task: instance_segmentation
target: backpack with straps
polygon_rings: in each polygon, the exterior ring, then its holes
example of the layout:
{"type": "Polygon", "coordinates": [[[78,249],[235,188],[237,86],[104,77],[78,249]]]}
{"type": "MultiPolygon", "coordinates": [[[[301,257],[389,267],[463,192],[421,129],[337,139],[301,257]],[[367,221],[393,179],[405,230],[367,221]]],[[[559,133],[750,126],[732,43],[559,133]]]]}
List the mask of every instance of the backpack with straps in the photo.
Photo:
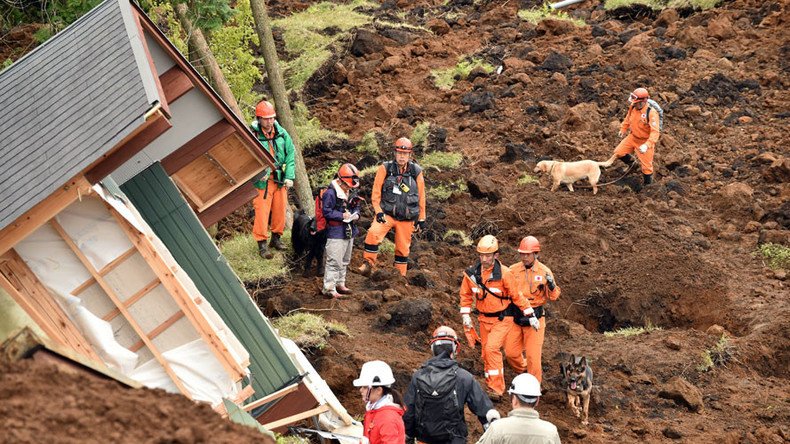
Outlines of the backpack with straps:
{"type": "Polygon", "coordinates": [[[664,114],[663,110],[658,103],[651,99],[648,99],[647,102],[646,119],[649,124],[649,115],[651,110],[655,110],[659,116],[659,130],[663,132],[664,124],[664,114]]]}
{"type": "Polygon", "coordinates": [[[450,442],[457,433],[458,425],[462,415],[458,400],[456,385],[458,366],[454,365],[447,368],[439,368],[428,365],[419,370],[415,376],[415,417],[417,421],[416,437],[433,441],[450,442]]]}

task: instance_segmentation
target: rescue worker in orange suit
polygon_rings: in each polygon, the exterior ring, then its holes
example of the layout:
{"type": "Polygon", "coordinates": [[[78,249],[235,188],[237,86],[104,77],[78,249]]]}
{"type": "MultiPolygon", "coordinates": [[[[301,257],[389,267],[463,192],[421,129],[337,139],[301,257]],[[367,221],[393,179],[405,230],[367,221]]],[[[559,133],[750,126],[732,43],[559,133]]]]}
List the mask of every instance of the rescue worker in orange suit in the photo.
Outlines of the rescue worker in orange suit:
{"type": "Polygon", "coordinates": [[[660,117],[658,112],[651,112],[648,105],[649,93],[645,88],[637,88],[629,95],[629,108],[627,114],[620,127],[619,136],[624,138],[614,151],[613,157],[619,158],[629,166],[634,162],[632,152],[636,155],[640,162],[643,175],[643,182],[645,186],[651,184],[653,179],[653,160],[655,152],[655,148],[660,136],[660,117]]]}
{"type": "Polygon", "coordinates": [[[508,336],[505,348],[509,363],[515,363],[520,361],[525,350],[526,362],[515,368],[520,373],[528,372],[541,381],[542,379],[541,356],[544,339],[546,324],[544,313],[544,306],[546,302],[556,300],[560,297],[561,291],[550,269],[538,260],[540,249],[540,242],[534,236],[526,236],[521,241],[518,248],[521,261],[510,266],[513,291],[521,296],[525,297],[534,311],[533,319],[537,319],[540,327],[536,329],[529,324],[529,320],[519,319],[508,336]]]}
{"type": "Polygon", "coordinates": [[[395,160],[385,162],[378,168],[374,181],[371,198],[372,205],[376,213],[375,218],[368,231],[364,243],[363,263],[357,271],[364,276],[370,276],[377,259],[379,245],[390,230],[394,228],[395,234],[395,250],[394,265],[401,275],[406,275],[411,242],[413,232],[423,229],[426,217],[426,203],[424,177],[420,166],[411,159],[413,148],[412,143],[408,138],[402,137],[395,142],[395,160]]]}
{"type": "MultiPolygon", "coordinates": [[[[460,292],[460,311],[464,328],[472,328],[471,312],[474,304],[479,314],[478,318],[479,324],[486,381],[487,385],[495,398],[504,394],[505,384],[503,369],[503,355],[501,351],[514,325],[514,316],[532,317],[534,325],[538,326],[538,320],[534,318],[534,313],[526,299],[512,292],[512,277],[509,269],[498,260],[498,241],[493,235],[485,235],[478,243],[476,249],[480,260],[473,266],[464,271],[460,292]]],[[[524,360],[519,356],[518,362],[509,362],[516,369],[522,366],[524,360]]]]}
{"type": "Polygon", "coordinates": [[[269,228],[272,232],[271,240],[268,246],[278,250],[286,250],[280,238],[284,230],[287,205],[287,189],[293,187],[295,176],[295,150],[291,137],[283,127],[275,120],[276,114],[273,105],[267,101],[261,101],[256,107],[256,120],[249,126],[265,149],[271,153],[275,161],[275,166],[273,170],[268,167],[258,176],[254,180],[254,185],[257,190],[258,194],[253,200],[255,216],[252,234],[258,245],[260,256],[270,260],[273,256],[267,247],[267,241],[269,237],[269,228]]]}

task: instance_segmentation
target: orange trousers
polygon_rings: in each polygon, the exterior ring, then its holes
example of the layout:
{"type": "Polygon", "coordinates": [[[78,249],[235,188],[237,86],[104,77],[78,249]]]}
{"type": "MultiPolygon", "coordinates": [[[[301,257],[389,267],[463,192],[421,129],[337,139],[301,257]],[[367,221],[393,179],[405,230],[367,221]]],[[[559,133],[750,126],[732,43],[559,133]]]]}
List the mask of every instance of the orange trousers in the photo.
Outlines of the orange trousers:
{"type": "Polygon", "coordinates": [[[619,158],[629,154],[634,153],[639,160],[643,174],[653,174],[653,159],[655,151],[655,147],[650,145],[645,153],[641,153],[638,148],[643,144],[647,142],[647,139],[638,138],[630,134],[625,138],[624,138],[616,148],[614,154],[619,158]]]}
{"type": "Polygon", "coordinates": [[[545,317],[539,318],[540,328],[536,331],[531,326],[522,327],[514,323],[505,343],[505,351],[509,364],[519,373],[528,372],[537,378],[539,382],[542,381],[542,377],[541,356],[545,333],[545,317]]]}
{"type": "Polygon", "coordinates": [[[414,228],[414,221],[399,221],[388,215],[385,218],[385,223],[380,223],[374,219],[365,237],[363,258],[369,262],[371,266],[375,265],[378,253],[379,244],[381,243],[389,231],[394,228],[395,232],[395,257],[394,261],[395,267],[404,277],[406,275],[412,235],[414,228]]]}
{"type": "Polygon", "coordinates": [[[507,337],[512,330],[514,325],[513,318],[509,316],[505,317],[502,321],[495,317],[478,316],[482,348],[482,356],[484,364],[486,381],[488,387],[493,391],[501,395],[504,394],[505,386],[502,349],[506,342],[507,337]]]}
{"type": "Polygon", "coordinates": [[[255,216],[252,233],[253,237],[256,241],[264,241],[268,239],[269,235],[269,227],[273,233],[281,235],[284,231],[287,205],[287,187],[278,187],[276,183],[270,179],[267,186],[267,190],[262,190],[258,189],[258,194],[253,200],[253,204],[255,216]]]}

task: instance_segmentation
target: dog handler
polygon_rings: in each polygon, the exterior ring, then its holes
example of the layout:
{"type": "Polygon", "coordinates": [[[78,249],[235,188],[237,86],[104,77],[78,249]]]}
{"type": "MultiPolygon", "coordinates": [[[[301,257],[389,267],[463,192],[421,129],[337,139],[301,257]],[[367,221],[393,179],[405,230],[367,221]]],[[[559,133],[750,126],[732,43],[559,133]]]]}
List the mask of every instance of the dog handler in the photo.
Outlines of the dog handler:
{"type": "Polygon", "coordinates": [[[357,272],[368,277],[376,263],[379,245],[390,230],[395,229],[395,250],[394,265],[401,275],[406,276],[412,233],[424,227],[426,216],[426,204],[424,179],[421,166],[411,160],[413,149],[412,143],[408,138],[402,137],[395,142],[395,160],[384,162],[378,169],[374,181],[371,199],[376,214],[364,241],[364,260],[357,272]]]}
{"type": "Polygon", "coordinates": [[[650,97],[648,91],[644,88],[637,88],[629,96],[629,108],[626,116],[621,125],[618,136],[625,137],[615,149],[614,155],[630,166],[634,160],[630,153],[635,153],[640,162],[643,175],[644,186],[652,183],[653,175],[653,159],[655,152],[655,146],[660,136],[660,117],[658,112],[650,112],[647,102],[650,97]]]}
{"type": "Polygon", "coordinates": [[[325,249],[326,263],[323,284],[323,292],[327,297],[338,298],[353,292],[345,286],[347,268],[351,260],[353,241],[358,232],[355,222],[359,217],[359,206],[349,201],[349,192],[353,189],[358,188],[360,184],[359,172],[353,164],[347,163],[339,168],[336,177],[322,194],[322,212],[327,224],[326,232],[327,240],[325,249]]]}
{"type": "Polygon", "coordinates": [[[389,444],[405,442],[405,431],[402,417],[404,413],[403,404],[400,394],[391,388],[395,381],[391,368],[384,361],[370,361],[363,364],[359,378],[353,381],[354,387],[359,387],[359,392],[367,406],[363,422],[363,436],[368,439],[370,444],[389,444]]]}
{"type": "Polygon", "coordinates": [[[522,261],[510,266],[513,291],[521,297],[525,297],[534,311],[534,316],[539,322],[538,330],[529,325],[523,326],[515,323],[507,337],[505,345],[505,352],[508,360],[519,373],[527,372],[535,376],[538,381],[542,381],[541,357],[546,325],[544,314],[544,304],[549,300],[554,301],[559,298],[561,291],[555,280],[552,271],[537,259],[541,248],[538,240],[532,236],[526,236],[521,241],[518,250],[522,261]],[[526,364],[522,358],[524,350],[526,355],[526,364]]]}

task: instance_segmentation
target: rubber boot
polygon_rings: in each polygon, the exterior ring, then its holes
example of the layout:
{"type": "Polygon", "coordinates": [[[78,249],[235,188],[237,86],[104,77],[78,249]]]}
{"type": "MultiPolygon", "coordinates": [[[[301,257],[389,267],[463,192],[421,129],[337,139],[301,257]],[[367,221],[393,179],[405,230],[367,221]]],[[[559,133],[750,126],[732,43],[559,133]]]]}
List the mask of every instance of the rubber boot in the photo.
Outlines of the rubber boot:
{"type": "Polygon", "coordinates": [[[261,241],[257,241],[260,256],[265,259],[269,259],[273,258],[273,254],[268,250],[267,244],[265,240],[261,241]]]}
{"type": "Polygon", "coordinates": [[[643,185],[646,186],[652,184],[653,180],[653,175],[651,174],[643,174],[643,185]]]}
{"type": "Polygon", "coordinates": [[[634,159],[632,155],[631,154],[627,154],[619,158],[622,161],[628,166],[630,166],[634,163],[634,159]]]}
{"type": "Polygon", "coordinates": [[[367,261],[363,261],[363,263],[357,270],[358,273],[363,276],[368,277],[370,276],[372,272],[372,268],[371,264],[367,261]]]}
{"type": "Polygon", "coordinates": [[[269,246],[277,250],[278,250],[282,251],[286,249],[280,238],[281,234],[272,233],[272,237],[270,241],[269,246]]]}

